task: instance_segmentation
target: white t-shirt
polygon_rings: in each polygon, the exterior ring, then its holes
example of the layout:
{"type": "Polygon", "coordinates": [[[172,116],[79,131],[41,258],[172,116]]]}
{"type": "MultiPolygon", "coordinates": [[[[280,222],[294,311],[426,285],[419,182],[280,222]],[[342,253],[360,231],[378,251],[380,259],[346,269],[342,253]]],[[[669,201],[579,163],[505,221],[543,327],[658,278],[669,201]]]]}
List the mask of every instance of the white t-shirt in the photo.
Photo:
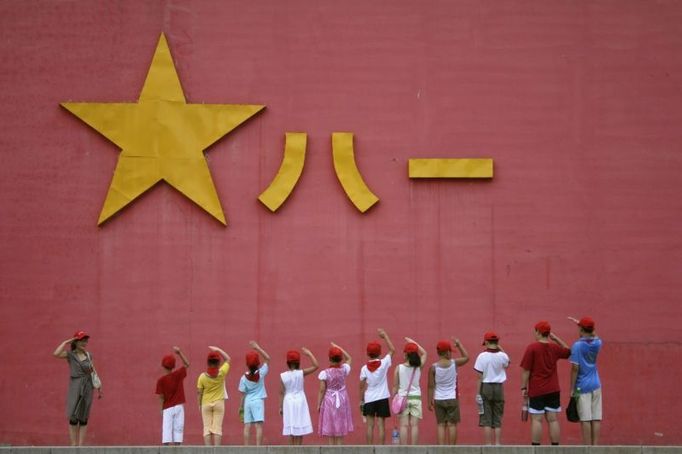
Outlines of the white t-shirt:
{"type": "Polygon", "coordinates": [[[437,362],[433,364],[435,372],[435,377],[434,400],[443,400],[456,399],[457,393],[456,387],[457,385],[457,368],[454,360],[450,360],[450,366],[446,367],[440,367],[437,362]]]}
{"type": "Polygon", "coordinates": [[[364,394],[364,402],[367,403],[389,398],[390,396],[387,379],[387,374],[388,370],[391,365],[391,355],[387,355],[380,360],[381,364],[377,369],[372,372],[369,371],[367,365],[365,365],[361,368],[360,375],[360,380],[366,380],[367,384],[367,387],[364,394]]]}
{"type": "Polygon", "coordinates": [[[509,358],[507,354],[501,351],[492,352],[490,351],[484,351],[478,355],[474,365],[474,368],[477,372],[482,373],[482,383],[504,383],[506,380],[506,368],[509,364],[509,358]]]}

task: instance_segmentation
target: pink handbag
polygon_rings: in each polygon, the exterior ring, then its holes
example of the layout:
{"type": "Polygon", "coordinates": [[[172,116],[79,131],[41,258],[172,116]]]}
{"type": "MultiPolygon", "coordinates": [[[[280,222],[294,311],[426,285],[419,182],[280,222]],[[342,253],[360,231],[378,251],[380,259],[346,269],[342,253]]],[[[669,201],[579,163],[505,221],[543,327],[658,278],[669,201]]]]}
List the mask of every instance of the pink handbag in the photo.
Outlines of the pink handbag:
{"type": "MultiPolygon", "coordinates": [[[[393,397],[390,404],[390,408],[392,413],[396,415],[402,413],[405,409],[407,405],[407,396],[402,396],[397,392],[393,397]]],[[[416,368],[414,368],[407,389],[408,394],[410,389],[416,372],[416,368]]]]}

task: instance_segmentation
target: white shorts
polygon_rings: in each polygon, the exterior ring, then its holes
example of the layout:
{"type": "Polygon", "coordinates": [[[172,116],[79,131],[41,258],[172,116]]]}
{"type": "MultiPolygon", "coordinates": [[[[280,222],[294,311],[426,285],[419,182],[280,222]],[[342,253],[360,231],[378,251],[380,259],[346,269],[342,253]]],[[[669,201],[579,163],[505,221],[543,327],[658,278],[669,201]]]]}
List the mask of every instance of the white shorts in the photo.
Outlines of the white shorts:
{"type": "Polygon", "coordinates": [[[578,416],[579,414],[580,421],[602,421],[602,405],[601,388],[600,388],[588,393],[581,393],[577,402],[578,416]]]}
{"type": "Polygon", "coordinates": [[[183,443],[184,419],[184,404],[180,404],[163,410],[162,435],[162,443],[183,443]]]}

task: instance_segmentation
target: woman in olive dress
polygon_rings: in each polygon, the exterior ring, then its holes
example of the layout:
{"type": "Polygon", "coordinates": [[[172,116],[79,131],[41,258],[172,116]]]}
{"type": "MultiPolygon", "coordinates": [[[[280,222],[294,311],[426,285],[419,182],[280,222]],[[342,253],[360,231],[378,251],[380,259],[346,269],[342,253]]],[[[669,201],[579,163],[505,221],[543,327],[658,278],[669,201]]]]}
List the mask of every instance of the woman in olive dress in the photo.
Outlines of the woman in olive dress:
{"type": "MultiPolygon", "coordinates": [[[[93,398],[93,384],[91,374],[94,367],[91,354],[87,350],[89,335],[83,331],[77,331],[73,337],[62,342],[52,354],[57,358],[67,360],[70,370],[70,378],[67,397],[66,414],[69,424],[69,438],[72,446],[82,446],[86,435],[88,420],[93,398]],[[65,348],[70,343],[70,352],[65,348]]],[[[101,386],[98,390],[99,399],[102,397],[101,386]]]]}

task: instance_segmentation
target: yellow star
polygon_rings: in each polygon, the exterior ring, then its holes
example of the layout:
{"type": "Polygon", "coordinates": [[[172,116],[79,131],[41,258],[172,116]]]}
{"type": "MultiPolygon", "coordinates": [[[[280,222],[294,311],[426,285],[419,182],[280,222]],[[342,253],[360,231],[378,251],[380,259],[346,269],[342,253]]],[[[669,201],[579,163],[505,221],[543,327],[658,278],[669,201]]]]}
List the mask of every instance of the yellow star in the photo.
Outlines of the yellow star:
{"type": "Polygon", "coordinates": [[[180,83],[165,36],[161,34],[145,83],[137,103],[62,103],[61,105],[122,149],[105,202],[97,224],[102,223],[158,182],[164,180],[197,204],[226,226],[226,221],[203,151],[220,138],[263,109],[265,105],[187,104],[180,83]]]}

